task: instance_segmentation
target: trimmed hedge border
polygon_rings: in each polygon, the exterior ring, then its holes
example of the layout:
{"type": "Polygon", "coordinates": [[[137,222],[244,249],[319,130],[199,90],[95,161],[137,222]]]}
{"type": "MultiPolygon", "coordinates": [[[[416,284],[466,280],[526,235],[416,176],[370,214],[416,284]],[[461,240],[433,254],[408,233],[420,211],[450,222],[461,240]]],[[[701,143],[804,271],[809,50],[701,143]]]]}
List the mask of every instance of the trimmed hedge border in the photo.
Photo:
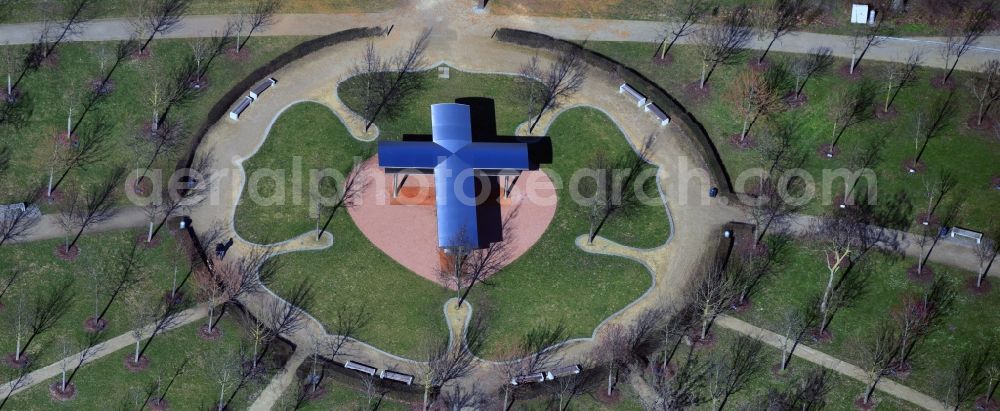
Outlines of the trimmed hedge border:
{"type": "Polygon", "coordinates": [[[379,36],[386,33],[386,29],[382,27],[364,27],[345,30],[302,42],[266,63],[249,74],[233,86],[211,107],[205,120],[194,134],[190,142],[186,155],[178,161],[174,171],[190,167],[199,146],[210,128],[224,117],[232,104],[245,95],[250,88],[270,74],[299,59],[318,50],[345,42],[365,38],[379,36]]]}
{"type": "Polygon", "coordinates": [[[707,168],[712,179],[718,186],[720,194],[732,200],[736,200],[729,175],[714,144],[709,137],[703,125],[675,99],[658,85],[633,69],[609,57],[574,43],[539,33],[517,29],[501,28],[494,33],[494,38],[499,41],[528,47],[545,49],[556,52],[579,51],[586,62],[591,65],[623,80],[648,96],[671,117],[671,124],[676,124],[686,135],[691,136],[696,143],[694,147],[699,159],[707,168]]]}

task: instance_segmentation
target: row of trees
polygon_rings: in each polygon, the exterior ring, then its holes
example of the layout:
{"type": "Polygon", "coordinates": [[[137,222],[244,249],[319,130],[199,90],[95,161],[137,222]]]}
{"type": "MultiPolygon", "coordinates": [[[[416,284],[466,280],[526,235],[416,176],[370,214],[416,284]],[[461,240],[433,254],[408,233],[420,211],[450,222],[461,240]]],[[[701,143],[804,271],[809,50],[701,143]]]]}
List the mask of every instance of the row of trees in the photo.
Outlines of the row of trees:
{"type": "MultiPolygon", "coordinates": [[[[670,50],[677,41],[688,36],[693,36],[693,43],[698,47],[702,61],[702,75],[697,87],[704,89],[713,72],[720,66],[734,64],[743,56],[756,30],[757,38],[768,43],[755,61],[757,67],[765,66],[767,53],[781,38],[810,23],[823,11],[823,2],[816,0],[770,0],[762,7],[752,8],[746,4],[740,4],[721,10],[719,2],[712,0],[682,0],[675,5],[676,11],[666,24],[664,40],[656,47],[660,60],[666,60],[670,50]]],[[[978,1],[953,15],[956,24],[949,25],[947,40],[939,50],[948,72],[935,82],[948,85],[960,59],[977,44],[982,35],[994,27],[995,21],[993,1],[978,1]]],[[[852,50],[852,58],[845,71],[853,76],[859,69],[861,62],[870,49],[879,45],[891,34],[893,25],[889,23],[895,16],[894,11],[899,9],[888,4],[882,4],[875,7],[878,13],[873,24],[854,25],[849,44],[852,50]]]]}

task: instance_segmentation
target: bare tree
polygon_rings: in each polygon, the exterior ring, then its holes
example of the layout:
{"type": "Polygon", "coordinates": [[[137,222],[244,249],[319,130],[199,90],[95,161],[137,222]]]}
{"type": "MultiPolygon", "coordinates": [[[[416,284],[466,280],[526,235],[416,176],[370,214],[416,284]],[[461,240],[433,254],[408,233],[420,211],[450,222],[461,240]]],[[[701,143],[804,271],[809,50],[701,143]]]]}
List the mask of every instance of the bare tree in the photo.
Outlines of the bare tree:
{"type": "Polygon", "coordinates": [[[765,235],[772,226],[783,222],[803,207],[800,201],[794,201],[792,196],[807,189],[801,185],[785,179],[777,180],[773,177],[767,176],[758,185],[758,198],[746,207],[746,213],[755,222],[754,233],[754,247],[761,245],[765,235]]]}
{"type": "Polygon", "coordinates": [[[247,18],[246,23],[249,27],[248,33],[244,38],[241,43],[237,45],[237,50],[242,49],[255,31],[266,28],[272,25],[276,22],[276,15],[282,5],[282,0],[256,0],[247,14],[247,18]]]}
{"type": "Polygon", "coordinates": [[[710,328],[717,317],[731,308],[731,302],[739,296],[739,288],[735,279],[741,274],[738,272],[746,268],[736,262],[725,266],[720,262],[705,262],[700,265],[706,271],[700,274],[694,285],[689,292],[692,303],[697,309],[700,325],[696,337],[700,340],[708,340],[710,328]]]}
{"type": "Polygon", "coordinates": [[[694,328],[698,323],[698,317],[699,313],[696,306],[692,304],[685,304],[675,310],[667,311],[663,314],[669,318],[662,327],[663,336],[662,340],[663,344],[662,362],[660,366],[659,375],[668,375],[670,372],[670,365],[673,358],[683,342],[689,341],[691,333],[694,328]]]}
{"type": "MultiPolygon", "coordinates": [[[[174,123],[168,123],[160,127],[153,123],[150,133],[136,133],[134,136],[136,147],[147,152],[148,160],[140,173],[136,178],[137,184],[139,180],[145,177],[145,174],[159,157],[174,152],[183,146],[187,139],[183,124],[179,122],[174,123]]],[[[155,92],[150,94],[151,97],[155,92]]]]}
{"type": "Polygon", "coordinates": [[[671,48],[679,39],[688,35],[694,30],[694,25],[698,23],[710,10],[713,4],[713,0],[682,0],[673,6],[679,12],[669,14],[670,21],[666,30],[670,36],[665,35],[657,48],[660,53],[660,60],[665,59],[671,48]],[[667,43],[668,37],[671,40],[667,43]]]}
{"type": "Polygon", "coordinates": [[[952,26],[948,28],[948,37],[941,49],[941,54],[945,62],[945,66],[948,70],[941,81],[942,84],[947,84],[957,65],[962,56],[976,44],[982,35],[990,29],[994,22],[994,4],[990,1],[979,1],[978,3],[962,11],[960,26],[952,26]]]}
{"type": "Polygon", "coordinates": [[[466,331],[464,345],[460,342],[452,343],[447,338],[428,344],[423,362],[413,365],[415,374],[423,389],[422,409],[426,411],[430,409],[432,397],[437,395],[444,386],[450,382],[466,376],[472,371],[476,353],[481,348],[484,323],[479,319],[470,323],[466,331]]]}
{"type": "MultiPolygon", "coordinates": [[[[142,256],[138,247],[138,242],[132,241],[130,247],[118,248],[111,261],[114,266],[112,276],[104,275],[102,268],[91,269],[97,274],[99,289],[106,289],[108,294],[107,299],[102,309],[98,309],[99,305],[95,305],[95,315],[87,320],[95,330],[102,330],[107,322],[103,319],[110,308],[118,298],[128,293],[135,287],[142,283],[145,278],[142,256]]],[[[94,294],[100,295],[99,291],[94,294]]]]}
{"type": "Polygon", "coordinates": [[[810,48],[808,53],[795,58],[789,68],[795,78],[795,83],[794,98],[801,101],[802,91],[813,76],[822,73],[830,68],[833,63],[833,51],[828,47],[816,47],[811,49],[810,48]]]}
{"type": "Polygon", "coordinates": [[[866,253],[877,244],[888,240],[883,229],[873,227],[864,216],[849,210],[837,211],[824,219],[819,234],[829,241],[824,251],[825,260],[827,271],[825,288],[819,301],[819,312],[821,318],[817,332],[817,336],[826,336],[832,319],[840,309],[850,306],[864,294],[871,273],[865,258],[866,253]]]}
{"type": "Polygon", "coordinates": [[[68,311],[72,307],[75,296],[72,286],[74,277],[63,277],[63,279],[52,285],[42,292],[32,295],[30,305],[26,305],[23,300],[19,301],[15,316],[16,342],[16,349],[13,355],[14,362],[22,363],[22,358],[36,339],[51,330],[68,311]]]}
{"type": "Polygon", "coordinates": [[[457,300],[456,307],[461,307],[475,285],[481,283],[504,267],[511,259],[516,238],[513,223],[518,213],[518,209],[516,207],[501,223],[501,240],[489,243],[485,248],[476,248],[466,250],[464,246],[448,247],[449,254],[440,270],[441,277],[446,283],[455,287],[457,300]]]}
{"type": "Polygon", "coordinates": [[[55,4],[58,10],[54,10],[59,17],[60,21],[56,29],[56,33],[48,35],[48,47],[44,55],[49,55],[53,53],[58,46],[67,38],[79,34],[82,30],[83,26],[92,18],[92,13],[94,1],[90,0],[63,0],[55,4]]]}
{"type": "Polygon", "coordinates": [[[994,397],[998,388],[1000,385],[1000,357],[997,356],[995,351],[991,350],[988,354],[988,362],[985,368],[986,379],[985,390],[984,394],[977,399],[977,404],[983,404],[988,406],[982,408],[987,408],[991,404],[995,404],[994,397]]]}
{"type": "Polygon", "coordinates": [[[110,219],[116,214],[115,203],[121,185],[124,179],[125,171],[124,167],[118,166],[113,169],[100,183],[92,186],[83,194],[77,193],[71,196],[61,208],[60,218],[64,225],[77,230],[72,240],[64,244],[64,250],[68,253],[73,249],[85,230],[96,224],[102,223],[110,219]]]}
{"type": "Polygon", "coordinates": [[[930,334],[939,329],[945,316],[949,314],[954,301],[954,291],[946,279],[939,277],[931,285],[929,289],[917,296],[906,298],[901,309],[896,314],[900,353],[896,356],[896,361],[893,365],[893,371],[897,372],[910,369],[910,363],[918,347],[930,334]]]}
{"type": "Polygon", "coordinates": [[[586,65],[580,48],[574,47],[568,50],[561,51],[554,61],[545,68],[541,67],[537,55],[532,57],[530,61],[519,69],[519,73],[523,78],[538,80],[542,85],[530,82],[524,82],[519,93],[524,101],[529,113],[534,119],[528,131],[532,132],[547,111],[558,109],[564,100],[568,99],[580,90],[586,78],[586,65]]]}
{"type": "MultiPolygon", "coordinates": [[[[332,176],[322,176],[317,186],[317,191],[309,194],[312,198],[319,199],[317,217],[324,213],[329,215],[317,234],[317,240],[321,239],[338,210],[342,208],[351,209],[357,204],[363,194],[369,187],[371,181],[368,174],[363,173],[363,168],[360,162],[356,161],[345,167],[341,174],[344,178],[339,182],[332,176]],[[333,194],[332,202],[323,194],[333,194]],[[324,190],[326,193],[319,192],[324,190]]],[[[359,159],[369,157],[371,153],[366,150],[358,153],[354,158],[359,159]]]]}
{"type": "MultiPolygon", "coordinates": [[[[992,222],[987,234],[993,238],[985,238],[980,241],[975,250],[979,262],[980,270],[977,272],[975,285],[978,290],[983,286],[989,271],[1000,250],[1000,223],[992,222]]],[[[3,292],[0,292],[0,297],[3,297],[3,292]]]]}
{"type": "Polygon", "coordinates": [[[781,341],[781,359],[779,365],[781,371],[787,370],[795,350],[801,342],[805,340],[806,336],[817,327],[820,319],[819,304],[819,298],[815,297],[802,303],[796,305],[787,311],[784,316],[782,324],[782,330],[784,335],[781,341]]]}
{"type": "Polygon", "coordinates": [[[12,264],[6,268],[4,278],[0,282],[0,310],[4,308],[3,299],[11,289],[13,289],[16,284],[19,277],[23,272],[21,269],[12,264]]]}
{"type": "MultiPolygon", "coordinates": [[[[560,377],[556,381],[557,387],[553,388],[559,404],[555,408],[556,411],[567,411],[575,398],[580,395],[585,394],[594,384],[594,378],[592,373],[581,372],[576,374],[560,377]]],[[[580,367],[586,369],[593,368],[585,364],[580,367]]]]}
{"type": "Polygon", "coordinates": [[[255,293],[275,275],[279,267],[279,263],[273,257],[273,250],[266,248],[254,248],[242,254],[238,259],[225,262],[219,262],[210,269],[203,269],[196,271],[195,278],[201,297],[209,306],[208,320],[205,330],[206,334],[214,334],[217,319],[221,319],[227,308],[226,303],[236,302],[241,298],[255,293]],[[221,309],[216,319],[215,310],[217,305],[221,305],[221,309]]]}
{"type": "Polygon", "coordinates": [[[709,370],[702,362],[699,357],[690,354],[671,378],[657,378],[652,385],[656,394],[655,398],[644,400],[644,409],[652,411],[670,411],[682,409],[689,409],[704,404],[707,400],[703,395],[709,370]]]}
{"type": "Polygon", "coordinates": [[[112,75],[115,73],[122,63],[126,61],[139,47],[138,41],[133,37],[120,41],[115,45],[114,56],[114,60],[110,67],[106,69],[102,67],[103,76],[95,89],[105,94],[109,87],[112,75]]]}
{"type": "Polygon", "coordinates": [[[593,349],[592,357],[597,359],[608,371],[608,376],[606,390],[608,398],[613,395],[613,391],[619,380],[621,373],[628,372],[633,365],[645,362],[645,356],[657,342],[660,332],[658,328],[658,320],[661,315],[661,311],[655,309],[642,312],[633,323],[627,325],[617,324],[611,324],[607,326],[602,334],[600,341],[593,349]]]}
{"type": "Polygon", "coordinates": [[[69,350],[70,344],[68,338],[63,338],[63,358],[61,362],[61,378],[59,384],[59,392],[64,393],[75,391],[75,388],[72,383],[75,376],[85,363],[89,361],[95,357],[101,347],[102,334],[99,332],[85,335],[82,343],[83,349],[77,353],[71,370],[67,373],[70,362],[70,354],[69,350]]]}
{"type": "Polygon", "coordinates": [[[179,28],[183,18],[191,4],[191,0],[137,0],[139,14],[132,22],[137,32],[147,36],[137,52],[144,53],[152,40],[158,35],[165,35],[179,28]]]}
{"type": "Polygon", "coordinates": [[[813,0],[771,0],[761,12],[759,25],[762,30],[758,38],[770,38],[769,42],[764,51],[757,60],[757,64],[763,64],[766,56],[773,45],[778,39],[802,26],[814,18],[818,11],[813,0]]]}
{"type": "Polygon", "coordinates": [[[5,94],[2,94],[3,98],[3,102],[10,103],[16,100],[16,95],[13,83],[13,73],[19,69],[21,63],[18,59],[18,50],[15,46],[11,46],[8,41],[4,43],[0,50],[0,67],[6,74],[6,83],[5,94]]]}
{"type": "Polygon", "coordinates": [[[743,54],[752,34],[751,10],[747,5],[741,4],[723,14],[721,18],[711,24],[705,26],[695,33],[695,43],[698,47],[702,58],[702,69],[699,87],[703,89],[716,68],[721,65],[727,65],[735,63],[743,54]]]}
{"type": "Polygon", "coordinates": [[[958,181],[954,174],[947,169],[943,169],[936,173],[927,175],[923,179],[924,197],[927,201],[924,215],[920,222],[923,226],[929,226],[934,218],[932,217],[944,199],[956,188],[958,181]]]}
{"type": "Polygon", "coordinates": [[[984,121],[987,117],[994,103],[1000,100],[1000,60],[994,59],[985,63],[979,72],[974,74],[968,81],[970,89],[978,104],[976,119],[976,127],[982,126],[984,121]]]}
{"type": "MultiPolygon", "coordinates": [[[[845,180],[845,190],[842,201],[838,206],[844,208],[849,205],[854,205],[864,200],[856,197],[855,192],[858,188],[863,177],[869,172],[874,173],[873,171],[882,160],[884,146],[883,139],[870,139],[866,142],[858,142],[851,151],[847,160],[850,168],[856,172],[850,178],[845,180]]],[[[871,190],[873,185],[867,187],[871,190]]],[[[866,194],[862,196],[869,198],[866,194]]],[[[870,190],[868,194],[872,194],[870,190]]]]}
{"type": "Polygon", "coordinates": [[[430,28],[426,29],[412,41],[408,48],[389,60],[384,60],[377,52],[373,43],[369,43],[360,63],[352,68],[351,77],[360,76],[365,85],[362,90],[357,91],[362,102],[361,114],[366,121],[366,132],[380,116],[389,117],[395,116],[403,102],[423,85],[421,72],[426,64],[424,56],[431,32],[430,28]]]}
{"type": "Polygon", "coordinates": [[[886,85],[886,97],[882,112],[888,113],[891,106],[895,99],[902,90],[915,84],[919,73],[921,64],[923,64],[923,55],[917,51],[912,51],[904,64],[888,64],[884,73],[884,77],[886,85]]]}
{"type": "MultiPolygon", "coordinates": [[[[263,347],[254,357],[254,364],[259,363],[270,350],[275,342],[283,335],[287,336],[301,329],[304,325],[308,312],[313,306],[315,302],[312,282],[309,278],[305,278],[295,284],[292,289],[281,293],[288,299],[284,301],[276,298],[267,299],[260,320],[265,326],[267,331],[263,339],[263,347]]],[[[342,308],[337,312],[338,318],[334,330],[347,333],[346,337],[333,337],[334,342],[339,343],[336,347],[338,352],[357,329],[349,330],[341,328],[345,317],[349,318],[346,314],[341,312],[342,308]]],[[[364,311],[359,309],[353,312],[364,316],[364,311]]],[[[361,328],[360,323],[356,328],[361,328]]],[[[334,344],[329,347],[334,349],[334,344]]]]}
{"type": "Polygon", "coordinates": [[[738,142],[743,145],[752,128],[759,119],[768,117],[784,110],[787,106],[783,100],[787,78],[787,72],[783,65],[775,65],[763,73],[751,70],[745,71],[737,77],[731,97],[736,104],[737,112],[741,115],[743,123],[738,142]]]}
{"type": "Polygon", "coordinates": [[[210,150],[206,152],[199,152],[189,167],[174,174],[163,196],[157,201],[152,202],[147,208],[152,208],[151,216],[160,215],[160,222],[154,227],[150,226],[150,230],[147,237],[147,242],[151,241],[160,231],[171,217],[189,210],[202,203],[206,199],[206,194],[212,190],[215,178],[212,174],[213,154],[210,150]]]}
{"type": "Polygon", "coordinates": [[[986,372],[987,362],[987,356],[982,355],[984,350],[965,351],[953,365],[942,374],[938,374],[935,384],[941,401],[956,411],[972,402],[978,393],[986,386],[987,378],[986,372]]]}
{"type": "Polygon", "coordinates": [[[16,197],[21,199],[20,203],[24,204],[24,208],[16,207],[7,207],[0,210],[0,246],[6,243],[24,239],[31,230],[41,219],[41,214],[38,208],[34,204],[39,192],[39,187],[28,185],[24,192],[16,197]]]}
{"type": "Polygon", "coordinates": [[[764,369],[760,354],[763,349],[763,343],[755,338],[745,335],[739,335],[727,348],[724,354],[710,366],[709,377],[709,385],[712,397],[713,410],[722,410],[732,395],[743,390],[750,381],[764,369]]]}
{"type": "Polygon", "coordinates": [[[63,150],[57,154],[56,160],[60,166],[61,171],[59,177],[53,181],[54,169],[50,169],[49,185],[46,193],[50,198],[52,194],[72,171],[77,170],[85,171],[92,165],[104,160],[107,156],[112,132],[111,125],[102,118],[92,123],[80,134],[75,146],[63,150]]]}
{"type": "Polygon", "coordinates": [[[637,153],[629,152],[613,160],[608,159],[601,150],[597,152],[591,164],[591,170],[597,172],[593,179],[584,180],[580,190],[582,195],[587,198],[581,205],[587,209],[590,225],[588,236],[588,243],[592,243],[603,227],[614,218],[627,215],[635,210],[641,203],[640,193],[646,193],[648,187],[654,180],[647,177],[656,176],[648,164],[655,135],[649,135],[642,141],[637,153]]]}
{"type": "Polygon", "coordinates": [[[832,119],[832,139],[827,152],[827,157],[831,157],[834,150],[845,131],[849,128],[867,121],[873,117],[874,113],[872,109],[875,95],[875,85],[865,78],[858,86],[845,90],[836,96],[833,105],[829,112],[832,119]]]}
{"type": "Polygon", "coordinates": [[[874,24],[857,25],[853,30],[849,45],[852,50],[852,56],[848,69],[849,73],[853,75],[867,52],[871,47],[875,47],[881,44],[890,30],[886,22],[890,15],[889,10],[880,10],[875,19],[874,24]]]}
{"type": "Polygon", "coordinates": [[[954,103],[954,91],[950,91],[946,94],[938,95],[928,107],[924,116],[927,120],[924,127],[917,132],[916,145],[917,150],[913,161],[913,165],[919,164],[922,157],[928,145],[931,140],[937,138],[946,130],[950,127],[957,108],[954,103]]]}
{"type": "Polygon", "coordinates": [[[510,409],[516,399],[516,386],[511,382],[517,377],[539,372],[548,367],[559,362],[557,351],[553,348],[565,340],[565,327],[561,322],[554,324],[546,324],[533,328],[524,334],[518,345],[511,347],[506,347],[499,356],[502,360],[495,363],[494,368],[502,380],[501,390],[503,397],[501,405],[504,410],[510,409]]]}
{"type": "Polygon", "coordinates": [[[859,365],[865,372],[867,386],[860,400],[865,404],[871,404],[876,387],[882,378],[891,374],[900,352],[900,340],[896,329],[893,324],[886,323],[872,328],[873,333],[865,338],[854,343],[854,348],[856,355],[862,361],[859,365]]]}
{"type": "Polygon", "coordinates": [[[0,402],[0,411],[8,401],[14,393],[24,389],[35,382],[32,376],[33,372],[37,370],[40,363],[24,356],[21,360],[22,367],[4,367],[1,369],[3,373],[3,380],[8,382],[2,385],[8,390],[6,394],[0,402]]]}
{"type": "Polygon", "coordinates": [[[218,400],[212,408],[221,411],[225,411],[225,393],[234,385],[242,366],[241,359],[237,353],[230,348],[222,348],[221,345],[217,352],[206,352],[206,361],[210,364],[209,370],[215,382],[219,386],[220,392],[218,400]]]}

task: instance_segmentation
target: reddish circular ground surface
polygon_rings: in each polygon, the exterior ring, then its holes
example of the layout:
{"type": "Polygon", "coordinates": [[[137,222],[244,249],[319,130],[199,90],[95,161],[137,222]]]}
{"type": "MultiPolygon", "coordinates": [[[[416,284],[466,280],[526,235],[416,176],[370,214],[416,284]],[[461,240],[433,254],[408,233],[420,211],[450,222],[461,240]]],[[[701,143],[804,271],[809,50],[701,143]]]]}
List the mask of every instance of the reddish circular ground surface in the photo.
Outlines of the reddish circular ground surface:
{"type": "MultiPolygon", "coordinates": [[[[434,201],[433,175],[410,175],[406,180],[397,198],[392,197],[392,177],[383,173],[377,166],[376,159],[372,158],[362,165],[361,172],[368,185],[356,205],[348,209],[350,216],[365,236],[376,246],[397,262],[424,278],[442,284],[438,276],[441,259],[438,246],[436,212],[434,201]]],[[[512,262],[538,241],[550,223],[556,211],[556,198],[555,189],[549,177],[543,171],[529,171],[523,173],[514,185],[509,199],[501,200],[501,218],[506,220],[516,208],[517,212],[511,224],[515,235],[512,241],[512,262]]]]}

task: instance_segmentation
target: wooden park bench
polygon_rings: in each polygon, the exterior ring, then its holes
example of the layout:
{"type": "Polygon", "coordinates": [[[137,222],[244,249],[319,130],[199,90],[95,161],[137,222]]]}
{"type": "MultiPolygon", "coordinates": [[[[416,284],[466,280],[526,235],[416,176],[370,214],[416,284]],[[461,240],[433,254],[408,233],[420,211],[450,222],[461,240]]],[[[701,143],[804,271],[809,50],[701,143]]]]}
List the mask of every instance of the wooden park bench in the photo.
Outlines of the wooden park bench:
{"type": "Polygon", "coordinates": [[[511,379],[510,383],[515,386],[524,384],[545,382],[545,374],[541,372],[530,374],[525,375],[517,376],[511,379]]]}
{"type": "Polygon", "coordinates": [[[976,244],[980,244],[982,240],[983,234],[979,232],[977,232],[970,230],[957,227],[952,227],[950,231],[950,237],[954,238],[958,236],[969,238],[975,240],[976,244]]]}
{"type": "Polygon", "coordinates": [[[578,374],[582,371],[579,365],[571,365],[554,369],[549,371],[545,373],[546,380],[553,380],[557,378],[560,378],[578,374]]]}
{"type": "Polygon", "coordinates": [[[627,94],[633,98],[637,102],[637,107],[641,107],[647,102],[647,98],[636,90],[631,86],[626,83],[622,83],[619,88],[619,93],[623,93],[627,94]]]}
{"type": "Polygon", "coordinates": [[[670,120],[669,116],[660,108],[654,103],[650,102],[644,106],[644,112],[651,112],[655,118],[659,121],[661,126],[669,124],[670,120]]]}
{"type": "Polygon", "coordinates": [[[250,97],[246,97],[235,107],[234,107],[230,113],[230,118],[235,121],[239,119],[240,115],[248,108],[253,101],[250,97]]]}
{"type": "Polygon", "coordinates": [[[344,368],[355,371],[360,372],[367,375],[372,376],[376,375],[378,370],[374,367],[361,363],[352,361],[348,361],[344,364],[344,368]]]}
{"type": "Polygon", "coordinates": [[[250,91],[248,97],[254,100],[258,99],[262,93],[278,82],[273,78],[267,78],[253,87],[250,91]]]}
{"type": "Polygon", "coordinates": [[[413,381],[414,377],[410,375],[389,370],[383,369],[379,374],[379,378],[392,381],[400,382],[407,385],[411,385],[413,381]]]}

